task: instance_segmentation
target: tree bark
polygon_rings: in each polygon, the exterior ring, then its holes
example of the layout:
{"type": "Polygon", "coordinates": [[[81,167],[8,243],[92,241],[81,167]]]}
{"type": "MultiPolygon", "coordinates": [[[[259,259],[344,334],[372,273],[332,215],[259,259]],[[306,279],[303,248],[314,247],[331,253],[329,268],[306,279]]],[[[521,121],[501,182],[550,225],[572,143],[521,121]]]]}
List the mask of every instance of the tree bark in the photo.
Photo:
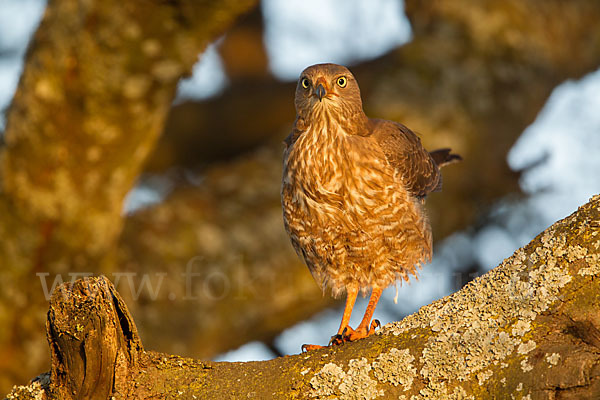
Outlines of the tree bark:
{"type": "Polygon", "coordinates": [[[54,293],[50,303],[47,324],[47,336],[51,350],[52,366],[51,372],[52,394],[55,398],[106,399],[113,393],[113,389],[127,385],[127,377],[139,369],[139,359],[144,351],[132,318],[123,301],[110,281],[103,277],[94,279],[77,281],[73,284],[65,284],[54,293]]]}
{"type": "Polygon", "coordinates": [[[109,387],[112,380],[114,399],[162,398],[223,398],[366,399],[387,398],[414,399],[477,399],[485,398],[558,399],[597,399],[600,391],[600,194],[572,215],[554,224],[492,271],[470,283],[458,292],[424,307],[401,321],[385,325],[380,333],[354,343],[261,362],[235,363],[206,362],[142,350],[134,325],[122,301],[108,280],[102,277],[63,286],[53,295],[48,321],[48,330],[53,360],[50,380],[14,388],[11,399],[29,399],[43,391],[50,399],[80,398],[83,389],[95,386],[109,387]],[[81,375],[84,369],[103,379],[93,384],[81,375]],[[107,332],[103,340],[97,332],[107,332]],[[100,358],[117,362],[100,362],[100,358]]]}

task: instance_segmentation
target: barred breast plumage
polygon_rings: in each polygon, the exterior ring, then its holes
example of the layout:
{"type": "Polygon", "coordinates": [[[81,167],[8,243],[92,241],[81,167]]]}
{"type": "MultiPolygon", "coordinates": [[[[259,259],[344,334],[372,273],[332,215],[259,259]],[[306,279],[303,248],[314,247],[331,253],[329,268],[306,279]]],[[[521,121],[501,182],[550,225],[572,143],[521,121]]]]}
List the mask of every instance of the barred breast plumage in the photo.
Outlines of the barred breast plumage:
{"type": "Polygon", "coordinates": [[[286,140],[282,188],[281,192],[285,227],[297,252],[305,261],[316,281],[324,289],[331,287],[334,297],[348,291],[346,308],[340,329],[333,343],[356,339],[371,334],[369,307],[361,325],[354,331],[346,325],[357,293],[373,289],[370,305],[374,309],[382,290],[399,279],[408,280],[418,267],[432,258],[432,242],[430,226],[422,206],[424,195],[442,186],[438,166],[459,158],[442,149],[434,154],[439,163],[421,145],[419,138],[403,125],[389,121],[370,119],[363,112],[359,88],[352,74],[344,67],[332,64],[320,64],[303,70],[296,92],[297,116],[293,130],[286,140]]]}

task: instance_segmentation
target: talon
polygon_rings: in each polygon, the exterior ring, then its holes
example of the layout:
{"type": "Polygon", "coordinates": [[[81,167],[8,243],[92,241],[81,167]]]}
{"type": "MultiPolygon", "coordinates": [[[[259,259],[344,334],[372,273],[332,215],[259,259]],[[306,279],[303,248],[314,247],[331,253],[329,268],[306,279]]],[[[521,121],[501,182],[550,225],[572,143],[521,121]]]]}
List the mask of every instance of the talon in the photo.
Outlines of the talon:
{"type": "Polygon", "coordinates": [[[374,331],[379,328],[381,328],[381,324],[379,320],[375,319],[371,321],[369,332],[374,331]]]}
{"type": "Polygon", "coordinates": [[[337,334],[333,336],[332,336],[329,342],[329,346],[336,345],[340,345],[344,344],[344,339],[343,335],[337,334]]]}
{"type": "Polygon", "coordinates": [[[353,339],[356,334],[356,331],[352,328],[349,326],[348,326],[344,329],[343,333],[344,341],[349,342],[355,340],[353,339]]]}

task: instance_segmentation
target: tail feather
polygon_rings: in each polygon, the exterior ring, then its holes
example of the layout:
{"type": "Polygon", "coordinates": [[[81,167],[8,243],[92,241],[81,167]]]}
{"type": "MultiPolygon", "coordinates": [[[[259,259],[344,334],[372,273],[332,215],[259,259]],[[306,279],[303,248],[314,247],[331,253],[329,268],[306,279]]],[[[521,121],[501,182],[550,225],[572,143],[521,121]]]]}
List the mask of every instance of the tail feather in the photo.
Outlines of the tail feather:
{"type": "Polygon", "coordinates": [[[440,149],[429,152],[431,156],[439,168],[461,161],[462,157],[459,155],[450,153],[452,149],[446,148],[440,149]]]}

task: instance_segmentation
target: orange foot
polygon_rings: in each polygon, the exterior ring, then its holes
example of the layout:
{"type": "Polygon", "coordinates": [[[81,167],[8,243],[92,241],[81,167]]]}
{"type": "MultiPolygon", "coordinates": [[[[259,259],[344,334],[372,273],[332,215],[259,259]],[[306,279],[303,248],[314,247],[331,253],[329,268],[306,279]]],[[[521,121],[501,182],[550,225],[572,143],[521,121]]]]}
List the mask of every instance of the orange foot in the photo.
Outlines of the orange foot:
{"type": "Polygon", "coordinates": [[[375,332],[377,328],[381,327],[380,322],[376,319],[371,321],[369,329],[360,326],[355,330],[350,327],[351,326],[346,326],[341,334],[337,334],[331,337],[330,343],[326,346],[307,344],[302,345],[302,352],[306,352],[318,349],[334,346],[342,345],[347,342],[355,341],[369,336],[375,332]]]}
{"type": "Polygon", "coordinates": [[[378,319],[372,320],[368,329],[364,326],[360,326],[355,330],[348,326],[347,326],[342,334],[343,338],[345,342],[351,341],[355,341],[369,336],[375,333],[376,329],[382,327],[378,319]]]}

